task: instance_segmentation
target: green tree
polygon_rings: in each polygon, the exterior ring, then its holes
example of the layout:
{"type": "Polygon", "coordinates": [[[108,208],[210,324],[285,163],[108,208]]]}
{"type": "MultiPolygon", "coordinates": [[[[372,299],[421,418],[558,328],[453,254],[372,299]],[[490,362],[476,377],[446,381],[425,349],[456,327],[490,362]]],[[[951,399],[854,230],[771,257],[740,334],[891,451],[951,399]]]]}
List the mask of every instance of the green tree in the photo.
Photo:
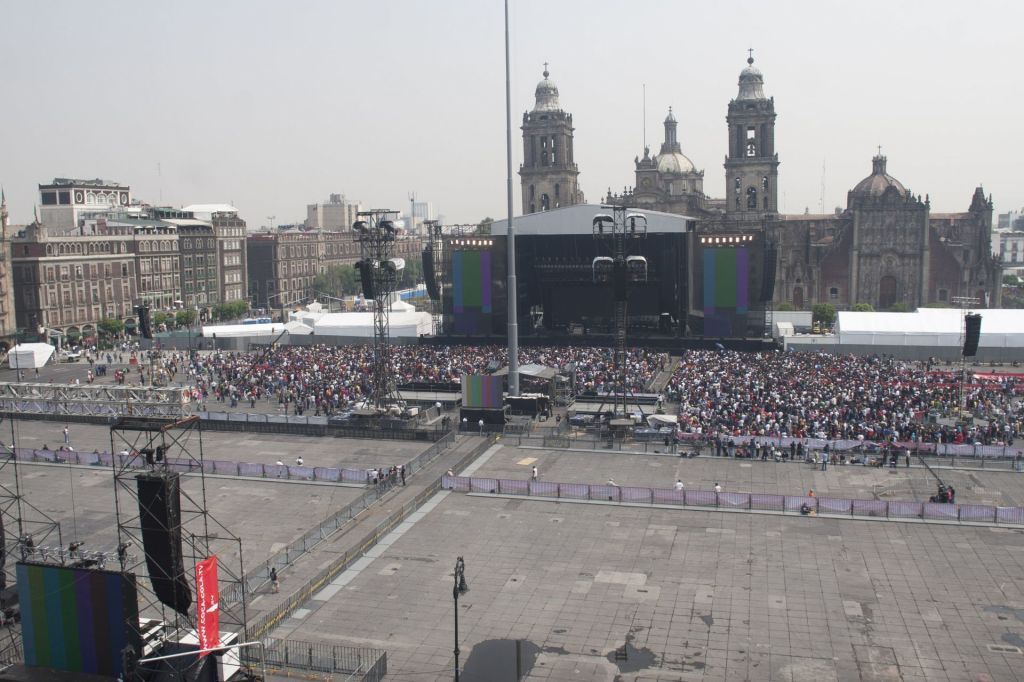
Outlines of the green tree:
{"type": "Polygon", "coordinates": [[[109,338],[118,336],[124,333],[125,326],[123,321],[115,318],[102,318],[97,324],[97,329],[101,338],[105,337],[109,338]]]}
{"type": "Polygon", "coordinates": [[[887,310],[887,312],[911,312],[911,307],[907,304],[903,302],[897,302],[890,306],[887,310]]]}
{"type": "Polygon", "coordinates": [[[405,266],[401,272],[399,278],[398,288],[414,288],[423,281],[422,261],[418,259],[413,258],[411,259],[406,259],[405,266]]]}
{"type": "Polygon", "coordinates": [[[836,319],[836,309],[832,304],[824,303],[814,304],[812,311],[812,316],[813,320],[830,326],[836,319]]]}
{"type": "Polygon", "coordinates": [[[494,221],[491,217],[485,217],[477,226],[477,233],[483,235],[487,235],[491,234],[494,221]]]}
{"type": "Polygon", "coordinates": [[[874,310],[873,306],[869,303],[855,303],[851,309],[854,312],[873,312],[874,310]]]}
{"type": "Polygon", "coordinates": [[[344,296],[358,293],[360,285],[357,272],[352,265],[332,265],[314,278],[313,287],[315,291],[331,296],[340,298],[344,296]]]}
{"type": "Polygon", "coordinates": [[[951,304],[944,302],[931,302],[922,307],[929,308],[949,308],[951,304]]]}
{"type": "Polygon", "coordinates": [[[197,318],[197,312],[193,309],[178,310],[175,315],[175,324],[180,327],[185,326],[190,326],[194,324],[197,318]]]}
{"type": "Polygon", "coordinates": [[[1004,275],[1002,281],[1003,285],[1015,286],[1019,286],[1020,281],[1019,277],[1015,274],[1010,273],[1004,275]]]}
{"type": "Polygon", "coordinates": [[[160,325],[169,324],[173,322],[170,316],[165,311],[154,311],[151,315],[151,322],[154,327],[159,327],[160,325]]]}
{"type": "Polygon", "coordinates": [[[779,312],[786,312],[795,310],[795,306],[788,302],[784,302],[776,306],[775,310],[779,312]]]}

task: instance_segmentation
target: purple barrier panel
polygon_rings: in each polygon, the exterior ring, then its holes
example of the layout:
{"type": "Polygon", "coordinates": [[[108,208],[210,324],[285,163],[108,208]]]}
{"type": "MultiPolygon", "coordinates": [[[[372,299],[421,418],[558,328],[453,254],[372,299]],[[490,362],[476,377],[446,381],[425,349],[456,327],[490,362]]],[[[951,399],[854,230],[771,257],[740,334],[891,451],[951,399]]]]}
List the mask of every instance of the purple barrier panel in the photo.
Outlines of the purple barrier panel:
{"type": "Polygon", "coordinates": [[[289,466],[289,478],[303,480],[313,480],[314,476],[314,467],[304,466],[289,466]]]}
{"type": "Polygon", "coordinates": [[[804,504],[810,507],[810,509],[817,511],[818,505],[818,500],[816,497],[802,496],[786,496],[784,502],[784,511],[800,511],[804,504]]]}
{"type": "Polygon", "coordinates": [[[718,503],[719,507],[730,508],[737,508],[746,509],[750,507],[751,495],[748,493],[728,492],[718,493],[718,503]]]}
{"type": "Polygon", "coordinates": [[[750,505],[751,509],[760,510],[783,511],[785,507],[785,497],[781,495],[767,494],[751,494],[750,499],[750,505]]]}
{"type": "Polygon", "coordinates": [[[923,518],[923,503],[919,502],[905,501],[890,501],[888,504],[888,514],[890,518],[923,518]]]}
{"type": "Polygon", "coordinates": [[[35,457],[35,451],[31,449],[20,449],[16,454],[16,458],[20,461],[34,461],[35,457]]]}
{"type": "Polygon", "coordinates": [[[234,475],[238,475],[238,464],[235,462],[223,460],[214,460],[213,463],[214,466],[213,471],[218,474],[234,475]]]}
{"type": "MultiPolygon", "coordinates": [[[[559,497],[559,483],[540,481],[528,481],[528,494],[533,496],[554,497],[559,497]]],[[[505,490],[506,481],[502,481],[502,489],[505,490]]]]}
{"type": "Polygon", "coordinates": [[[520,495],[527,495],[531,494],[530,488],[532,483],[527,480],[507,479],[503,479],[498,482],[499,492],[503,494],[520,495]]]}
{"type": "Polygon", "coordinates": [[[496,493],[498,488],[497,479],[487,478],[470,478],[470,492],[496,493]]]}
{"type": "Polygon", "coordinates": [[[340,481],[347,482],[366,484],[369,482],[369,471],[362,469],[346,469],[340,469],[340,481]]]}
{"type": "Polygon", "coordinates": [[[652,501],[652,492],[650,488],[627,487],[622,487],[620,490],[620,497],[622,502],[645,503],[650,504],[652,501]]]}
{"type": "Polygon", "coordinates": [[[88,465],[96,465],[100,463],[101,453],[81,453],[78,458],[78,463],[88,465]]]}
{"type": "Polygon", "coordinates": [[[1019,524],[1024,524],[1024,508],[1018,507],[996,507],[996,523],[1019,524]]]}
{"type": "Polygon", "coordinates": [[[617,486],[601,485],[590,485],[590,499],[594,500],[613,501],[620,501],[621,488],[617,486]]]}
{"type": "Polygon", "coordinates": [[[924,508],[923,517],[927,519],[944,520],[958,520],[957,510],[957,506],[953,504],[937,503],[930,503],[924,503],[924,508]]]}
{"type": "Polygon", "coordinates": [[[471,480],[469,477],[459,476],[454,476],[454,477],[446,475],[442,477],[442,488],[462,492],[468,492],[470,489],[470,484],[471,480]]]}
{"type": "Polygon", "coordinates": [[[589,499],[590,495],[590,486],[586,484],[573,484],[561,483],[559,486],[560,497],[570,499],[589,499]]]}
{"type": "Polygon", "coordinates": [[[262,475],[268,478],[287,478],[288,472],[288,468],[286,465],[270,464],[264,464],[262,467],[262,475]]]}
{"type": "Polygon", "coordinates": [[[326,481],[337,482],[341,480],[342,470],[335,468],[316,467],[314,470],[315,479],[321,481],[326,481]]]}
{"type": "Polygon", "coordinates": [[[689,490],[685,492],[685,504],[688,506],[706,506],[713,507],[717,506],[717,494],[713,491],[703,491],[689,490]]]}
{"type": "Polygon", "coordinates": [[[57,462],[57,455],[54,451],[38,450],[36,453],[36,461],[53,462],[57,462]]]}
{"type": "Polygon", "coordinates": [[[215,461],[211,460],[203,460],[202,464],[202,468],[205,473],[215,473],[215,461]]]}
{"type": "Polygon", "coordinates": [[[964,521],[989,522],[995,522],[996,518],[995,507],[984,505],[964,504],[959,506],[959,520],[964,521]]]}
{"type": "Polygon", "coordinates": [[[685,501],[685,490],[663,489],[652,489],[652,501],[656,504],[662,504],[683,505],[685,501]]]}
{"type": "Polygon", "coordinates": [[[883,517],[887,516],[887,502],[883,501],[869,500],[853,500],[853,513],[856,516],[883,517]]]}
{"type": "Polygon", "coordinates": [[[193,462],[187,458],[169,458],[166,460],[170,470],[186,473],[193,470],[192,466],[193,462]]]}
{"type": "Polygon", "coordinates": [[[826,497],[818,498],[818,512],[820,513],[848,515],[852,513],[852,500],[826,497]]]}
{"type": "Polygon", "coordinates": [[[246,477],[263,477],[265,474],[264,465],[257,463],[238,463],[238,475],[246,477]]]}
{"type": "Polygon", "coordinates": [[[99,463],[104,466],[112,466],[113,460],[113,454],[111,453],[104,452],[100,454],[99,463]]]}

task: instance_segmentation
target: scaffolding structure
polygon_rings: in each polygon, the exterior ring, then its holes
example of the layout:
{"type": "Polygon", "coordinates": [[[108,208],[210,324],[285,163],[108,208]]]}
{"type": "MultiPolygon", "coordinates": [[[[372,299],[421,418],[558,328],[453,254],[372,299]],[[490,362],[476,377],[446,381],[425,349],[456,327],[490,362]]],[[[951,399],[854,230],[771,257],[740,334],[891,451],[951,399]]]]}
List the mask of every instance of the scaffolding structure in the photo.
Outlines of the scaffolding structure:
{"type": "Polygon", "coordinates": [[[145,645],[141,655],[147,655],[146,645],[156,650],[161,642],[194,642],[197,630],[196,598],[192,600],[186,612],[181,612],[159,600],[148,569],[156,557],[147,555],[143,534],[144,522],[138,486],[140,478],[165,479],[180,485],[180,514],[166,513],[167,525],[160,529],[176,539],[180,532],[181,543],[171,541],[170,554],[172,560],[163,578],[188,586],[195,585],[196,564],[212,556],[217,556],[220,632],[237,634],[241,641],[248,641],[246,629],[246,606],[241,540],[215,519],[207,510],[201,423],[197,415],[169,423],[159,420],[131,416],[119,418],[110,426],[113,476],[118,539],[117,556],[121,572],[150,578],[138,581],[139,623],[128,623],[145,645]],[[181,574],[168,574],[176,569],[180,558],[181,574]]]}
{"type": "Polygon", "coordinates": [[[191,409],[189,392],[185,389],[130,386],[0,382],[0,411],[12,414],[39,414],[57,416],[93,416],[104,417],[139,416],[169,419],[179,419],[188,415],[191,409]]]}
{"type": "Polygon", "coordinates": [[[397,285],[398,273],[404,266],[404,260],[392,257],[397,233],[392,218],[397,216],[399,212],[385,209],[375,209],[356,213],[358,219],[353,226],[361,252],[361,260],[357,265],[361,273],[364,297],[373,300],[374,330],[372,369],[372,390],[368,405],[380,414],[396,404],[401,398],[397,388],[391,358],[389,319],[392,297],[397,285]]]}
{"type": "MultiPolygon", "coordinates": [[[[613,256],[600,256],[593,259],[592,268],[595,283],[610,284],[612,288],[614,309],[615,339],[613,362],[612,421],[629,419],[627,401],[630,390],[628,385],[626,355],[626,338],[628,325],[627,306],[630,285],[647,281],[647,260],[642,256],[628,255],[627,243],[646,238],[647,230],[647,220],[645,215],[638,213],[627,213],[629,206],[601,206],[605,210],[611,210],[612,214],[598,214],[593,218],[592,229],[594,238],[609,245],[613,256]]],[[[603,400],[598,411],[605,409],[603,400]]],[[[612,427],[625,425],[612,423],[612,427]]]]}

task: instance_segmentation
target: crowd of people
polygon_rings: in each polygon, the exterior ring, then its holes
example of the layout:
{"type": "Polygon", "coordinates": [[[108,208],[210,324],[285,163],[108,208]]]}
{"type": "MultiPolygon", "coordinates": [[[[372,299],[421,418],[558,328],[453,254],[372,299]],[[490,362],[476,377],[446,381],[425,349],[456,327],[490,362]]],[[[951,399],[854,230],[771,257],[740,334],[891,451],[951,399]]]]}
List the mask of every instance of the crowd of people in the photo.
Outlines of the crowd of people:
{"type": "Polygon", "coordinates": [[[954,416],[961,402],[959,377],[950,372],[932,371],[930,363],[903,362],[892,358],[777,351],[756,353],[698,350],[685,352],[665,391],[670,400],[679,402],[679,420],[683,431],[713,436],[755,436],[884,441],[1009,444],[1024,431],[1024,411],[1021,400],[1024,383],[1013,376],[968,379],[963,395],[966,411],[986,418],[987,424],[967,427],[930,423],[928,416],[954,416]]]}
{"type": "MultiPolygon", "coordinates": [[[[193,399],[205,408],[212,402],[228,403],[233,407],[246,403],[255,408],[258,401],[269,400],[296,414],[330,415],[351,408],[363,400],[372,390],[373,345],[344,346],[278,346],[251,353],[218,352],[190,355],[185,352],[162,352],[154,362],[172,381],[191,387],[193,399]]],[[[470,373],[486,373],[504,365],[508,354],[503,346],[431,346],[397,345],[391,348],[391,365],[397,385],[418,383],[449,386],[457,391],[462,375],[470,373]]],[[[609,393],[614,385],[612,350],[603,348],[561,347],[529,347],[520,350],[519,365],[537,364],[556,368],[573,377],[577,393],[609,393]]],[[[642,393],[668,361],[668,354],[632,349],[627,352],[627,383],[629,391],[642,393]]]]}

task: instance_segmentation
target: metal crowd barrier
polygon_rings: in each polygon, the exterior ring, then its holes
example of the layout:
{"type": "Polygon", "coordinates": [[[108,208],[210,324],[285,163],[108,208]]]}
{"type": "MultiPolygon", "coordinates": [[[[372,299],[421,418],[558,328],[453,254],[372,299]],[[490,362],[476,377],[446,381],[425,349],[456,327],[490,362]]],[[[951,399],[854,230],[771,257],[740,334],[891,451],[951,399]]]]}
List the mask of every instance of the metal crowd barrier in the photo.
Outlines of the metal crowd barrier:
{"type": "MultiPolygon", "coordinates": [[[[262,640],[264,645],[262,653],[268,670],[275,671],[286,669],[308,673],[325,673],[329,675],[346,674],[348,680],[361,680],[365,682],[380,682],[387,673],[387,651],[376,649],[335,645],[324,643],[266,637],[262,640]]],[[[261,651],[246,647],[243,651],[243,660],[254,665],[259,663],[261,651]]]]}
{"type": "Polygon", "coordinates": [[[459,492],[516,495],[562,499],[594,500],[646,504],[673,505],[682,507],[735,509],[753,511],[800,512],[805,505],[816,514],[839,516],[978,522],[1017,525],[1024,525],[1024,507],[1000,507],[972,504],[954,504],[908,501],[863,500],[826,497],[789,496],[770,494],[663,489],[605,485],[451,476],[442,477],[442,488],[459,492]]]}

